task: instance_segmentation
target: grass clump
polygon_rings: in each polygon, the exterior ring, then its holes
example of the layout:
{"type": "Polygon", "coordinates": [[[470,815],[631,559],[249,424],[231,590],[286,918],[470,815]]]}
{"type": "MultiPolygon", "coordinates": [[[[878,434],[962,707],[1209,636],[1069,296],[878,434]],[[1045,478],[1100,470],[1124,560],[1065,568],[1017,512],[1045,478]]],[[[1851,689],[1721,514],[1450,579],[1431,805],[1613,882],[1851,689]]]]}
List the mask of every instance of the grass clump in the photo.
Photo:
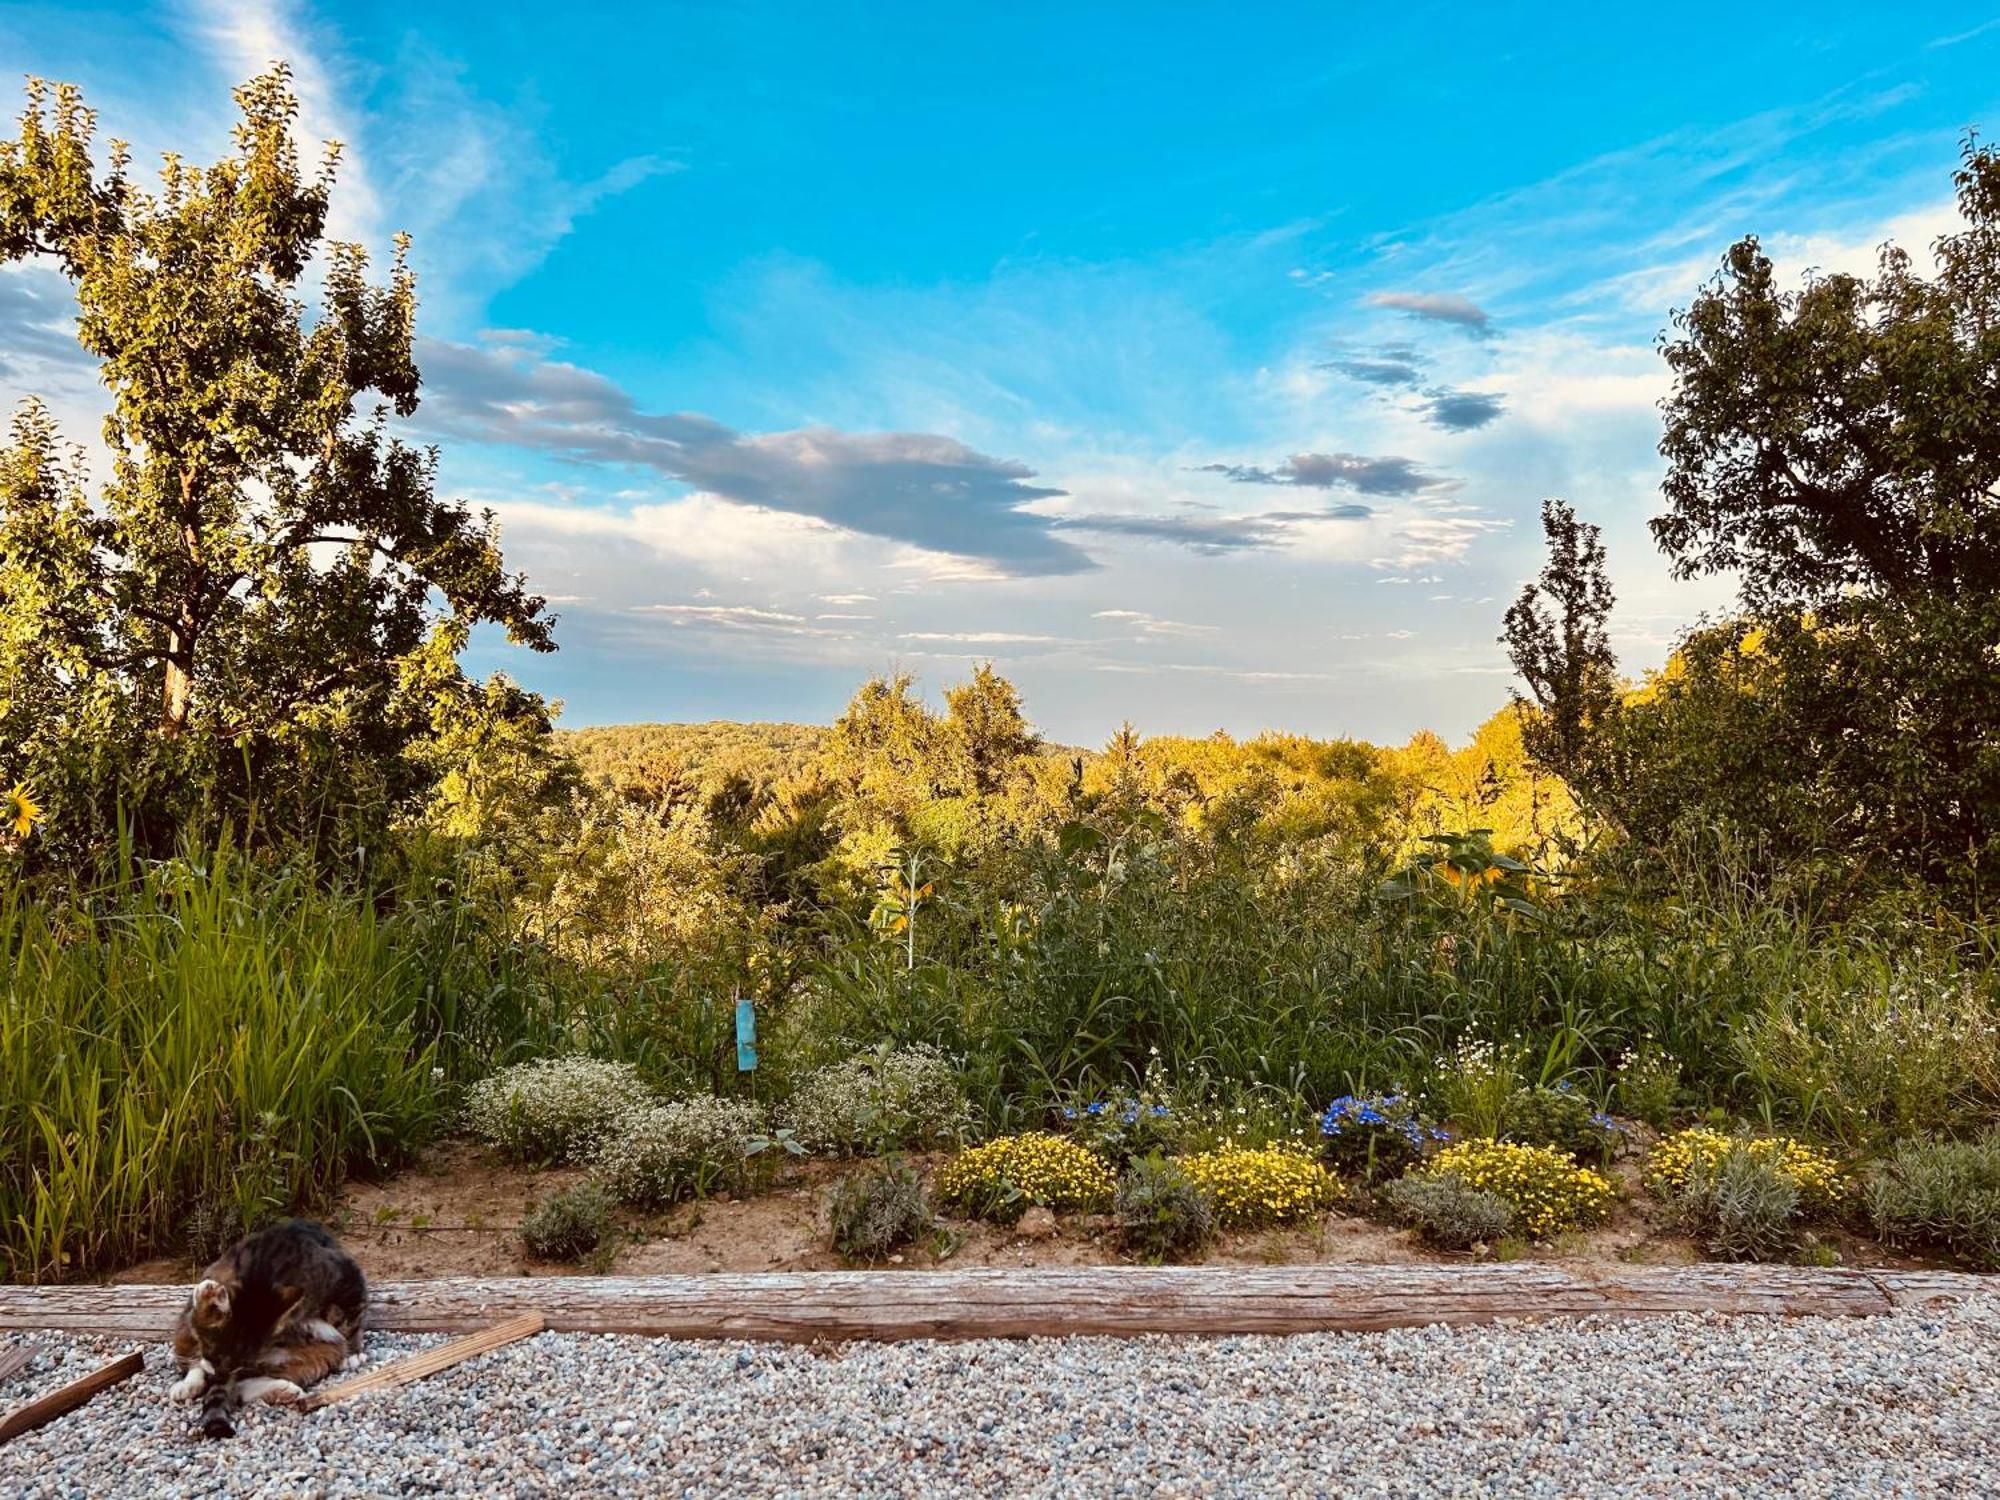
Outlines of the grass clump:
{"type": "Polygon", "coordinates": [[[1981,1270],[2000,1270],[2000,1128],[1991,1128],[1975,1139],[1918,1138],[1900,1142],[1863,1182],[1862,1199],[1871,1224],[1891,1244],[1941,1249],[1981,1270]]]}
{"type": "Polygon", "coordinates": [[[613,1228],[613,1203],[608,1193],[596,1183],[583,1183],[554,1193],[528,1212],[518,1228],[523,1248],[533,1258],[550,1261],[579,1261],[597,1251],[610,1240],[613,1228]]]}
{"type": "Polygon", "coordinates": [[[1649,1154],[1644,1173],[1646,1187],[1672,1202],[1702,1175],[1711,1175],[1725,1158],[1740,1154],[1769,1164],[1777,1174],[1797,1188],[1802,1212],[1827,1213],[1844,1201],[1848,1182],[1834,1157],[1793,1138],[1729,1135],[1707,1127],[1691,1127],[1658,1141],[1649,1154]]]}
{"type": "Polygon", "coordinates": [[[1210,1194],[1177,1162],[1155,1155],[1133,1160],[1120,1182],[1112,1205],[1119,1242],[1128,1253],[1154,1264],[1194,1257],[1213,1240],[1216,1229],[1216,1207],[1210,1194]]]}
{"type": "Polygon", "coordinates": [[[578,1056],[538,1059],[508,1067],[476,1083],[468,1090],[464,1114],[466,1129],[513,1160],[526,1162],[579,1161],[589,1157],[616,1121],[656,1097],[631,1064],[578,1056]]]}
{"type": "Polygon", "coordinates": [[[1258,1148],[1226,1146],[1180,1159],[1187,1176],[1214,1200],[1218,1225],[1232,1230],[1288,1223],[1313,1216],[1336,1203],[1344,1194],[1339,1180],[1302,1148],[1281,1144],[1258,1148]]]}
{"type": "Polygon", "coordinates": [[[941,1201],[967,1216],[1014,1223],[1031,1203],[1058,1211],[1098,1211],[1109,1203],[1117,1186],[1109,1166],[1094,1153],[1068,1139],[1043,1132],[1007,1135],[959,1153],[938,1172],[935,1185],[941,1201]]]}
{"type": "Polygon", "coordinates": [[[833,1190],[829,1210],[833,1248],[851,1260],[878,1261],[917,1239],[933,1222],[929,1190],[920,1174],[904,1161],[893,1159],[873,1164],[842,1179],[833,1190]]]}
{"type": "Polygon", "coordinates": [[[933,1046],[921,1045],[898,1049],[883,1047],[813,1071],[800,1082],[787,1105],[785,1117],[799,1142],[812,1151],[836,1155],[854,1155],[954,1143],[965,1134],[969,1114],[961,1084],[949,1060],[933,1046]]]}
{"type": "Polygon", "coordinates": [[[752,1140],[761,1128],[761,1114],[753,1104],[711,1095],[699,1095],[670,1103],[645,1105],[621,1115],[606,1135],[593,1160],[597,1178],[619,1202],[642,1209],[657,1209],[687,1197],[703,1197],[745,1179],[752,1140]]]}
{"type": "Polygon", "coordinates": [[[1515,1214],[1510,1204],[1499,1195],[1471,1185],[1455,1171],[1434,1175],[1418,1173],[1389,1183],[1382,1190],[1383,1201],[1400,1219],[1417,1229],[1424,1239],[1444,1249],[1461,1251],[1499,1242],[1512,1230],[1515,1214]]]}
{"type": "Polygon", "coordinates": [[[1490,1193],[1511,1207],[1518,1230],[1532,1239],[1544,1239],[1567,1230],[1597,1223],[1607,1217],[1617,1195],[1612,1182],[1597,1171],[1580,1166],[1565,1154],[1550,1147],[1476,1138],[1450,1145],[1433,1158],[1424,1174],[1435,1177],[1455,1175],[1469,1187],[1490,1193]]]}

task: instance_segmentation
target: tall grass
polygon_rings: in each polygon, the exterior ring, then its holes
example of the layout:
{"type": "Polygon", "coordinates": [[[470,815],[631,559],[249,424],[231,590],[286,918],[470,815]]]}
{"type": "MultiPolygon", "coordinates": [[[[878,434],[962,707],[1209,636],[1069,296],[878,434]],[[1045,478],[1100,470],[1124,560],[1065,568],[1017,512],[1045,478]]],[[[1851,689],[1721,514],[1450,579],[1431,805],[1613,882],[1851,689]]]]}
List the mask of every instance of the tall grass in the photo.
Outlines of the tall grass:
{"type": "Polygon", "coordinates": [[[508,977],[462,956],[463,935],[422,905],[385,915],[361,895],[327,890],[302,873],[255,867],[223,846],[201,858],[119,869],[93,889],[58,896],[19,885],[0,894],[0,1267],[10,1279],[62,1277],[107,1268],[182,1241],[192,1223],[220,1235],[276,1211],[324,1202],[345,1174],[391,1167],[437,1128],[448,1103],[449,1074],[495,1043],[491,1027],[462,1024],[495,1009],[490,991],[508,977]]]}

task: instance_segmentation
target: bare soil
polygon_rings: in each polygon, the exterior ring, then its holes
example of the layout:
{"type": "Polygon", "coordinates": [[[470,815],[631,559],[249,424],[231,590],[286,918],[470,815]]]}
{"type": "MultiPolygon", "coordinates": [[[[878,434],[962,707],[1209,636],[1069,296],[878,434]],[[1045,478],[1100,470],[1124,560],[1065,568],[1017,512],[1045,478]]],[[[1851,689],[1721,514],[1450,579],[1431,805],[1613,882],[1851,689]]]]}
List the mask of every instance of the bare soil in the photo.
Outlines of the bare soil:
{"type": "MultiPolygon", "coordinates": [[[[521,1249],[517,1228],[523,1214],[548,1195],[583,1179],[581,1170],[520,1167],[468,1142],[449,1142],[428,1153],[413,1168],[381,1182],[351,1182],[328,1219],[371,1279],[383,1281],[530,1275],[651,1274],[839,1269],[846,1264],[828,1244],[824,1205],[831,1187],[856,1164],[818,1161],[786,1162],[760,1190],[681,1205],[659,1216],[626,1216],[616,1246],[590,1263],[572,1264],[530,1260],[521,1249]]],[[[1053,1234],[1037,1238],[1012,1228],[955,1219],[883,1268],[1056,1267],[1123,1263],[1106,1217],[1077,1215],[1058,1218],[1053,1234]]],[[[1405,1263],[1477,1259],[1438,1253],[1403,1229],[1376,1220],[1355,1205],[1303,1226],[1223,1235],[1206,1259],[1226,1264],[1405,1263]]],[[[1702,1260],[1698,1245],[1656,1220],[1638,1189],[1636,1167],[1620,1164],[1628,1197],[1609,1224],[1543,1244],[1497,1246],[1486,1253],[1562,1262],[1668,1264],[1702,1260]]],[[[1820,1240],[1841,1264],[1889,1268],[1921,1264],[1835,1230],[1820,1240]]],[[[155,1258],[111,1277],[118,1282],[171,1283],[189,1279],[198,1268],[183,1260],[155,1258]]]]}

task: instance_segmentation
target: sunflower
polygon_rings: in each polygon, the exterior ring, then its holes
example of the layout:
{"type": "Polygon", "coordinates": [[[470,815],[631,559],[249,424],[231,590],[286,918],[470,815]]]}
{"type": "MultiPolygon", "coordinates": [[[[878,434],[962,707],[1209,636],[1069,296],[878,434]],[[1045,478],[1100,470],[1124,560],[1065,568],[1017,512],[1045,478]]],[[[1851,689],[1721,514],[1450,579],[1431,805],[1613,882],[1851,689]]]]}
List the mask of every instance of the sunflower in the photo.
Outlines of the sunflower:
{"type": "Polygon", "coordinates": [[[44,809],[32,797],[24,783],[18,783],[0,798],[0,822],[9,825],[17,838],[23,838],[30,834],[43,815],[44,809]]]}

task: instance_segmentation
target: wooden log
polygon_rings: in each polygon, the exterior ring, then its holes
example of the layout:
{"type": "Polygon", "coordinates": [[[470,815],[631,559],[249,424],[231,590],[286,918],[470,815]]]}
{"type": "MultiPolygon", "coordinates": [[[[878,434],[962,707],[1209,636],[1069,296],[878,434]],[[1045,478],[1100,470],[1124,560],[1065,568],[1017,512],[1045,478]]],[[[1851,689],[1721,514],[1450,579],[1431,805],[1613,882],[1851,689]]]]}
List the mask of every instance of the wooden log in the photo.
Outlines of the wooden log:
{"type": "Polygon", "coordinates": [[[142,1351],[133,1350],[120,1358],[16,1410],[0,1422],[0,1445],[37,1428],[84,1404],[101,1391],[139,1373],[145,1367],[142,1351]]]}
{"type": "Polygon", "coordinates": [[[506,1320],[475,1333],[339,1383],[313,1390],[298,1403],[302,1409],[311,1410],[364,1393],[409,1384],[469,1359],[544,1331],[545,1321],[539,1312],[528,1312],[506,1320]]]}
{"type": "MultiPolygon", "coordinates": [[[[1281,1333],[1591,1315],[1680,1313],[1859,1316],[1985,1290],[2000,1294],[2000,1279],[1951,1272],[1873,1273],[1862,1270],[1704,1264],[1650,1268],[1518,1261],[1492,1265],[1353,1265],[1130,1267],[462,1279],[377,1284],[368,1325],[382,1331],[466,1332],[520,1312],[543,1312],[550,1330],[792,1341],[1165,1333],[1198,1334],[1281,1333]]],[[[41,1329],[165,1338],[186,1301],[185,1288],[126,1286],[0,1287],[0,1329],[41,1329]]]]}
{"type": "Polygon", "coordinates": [[[33,1357],[34,1349],[33,1344],[23,1344],[17,1347],[0,1352],[0,1382],[8,1381],[25,1369],[33,1357]]]}

